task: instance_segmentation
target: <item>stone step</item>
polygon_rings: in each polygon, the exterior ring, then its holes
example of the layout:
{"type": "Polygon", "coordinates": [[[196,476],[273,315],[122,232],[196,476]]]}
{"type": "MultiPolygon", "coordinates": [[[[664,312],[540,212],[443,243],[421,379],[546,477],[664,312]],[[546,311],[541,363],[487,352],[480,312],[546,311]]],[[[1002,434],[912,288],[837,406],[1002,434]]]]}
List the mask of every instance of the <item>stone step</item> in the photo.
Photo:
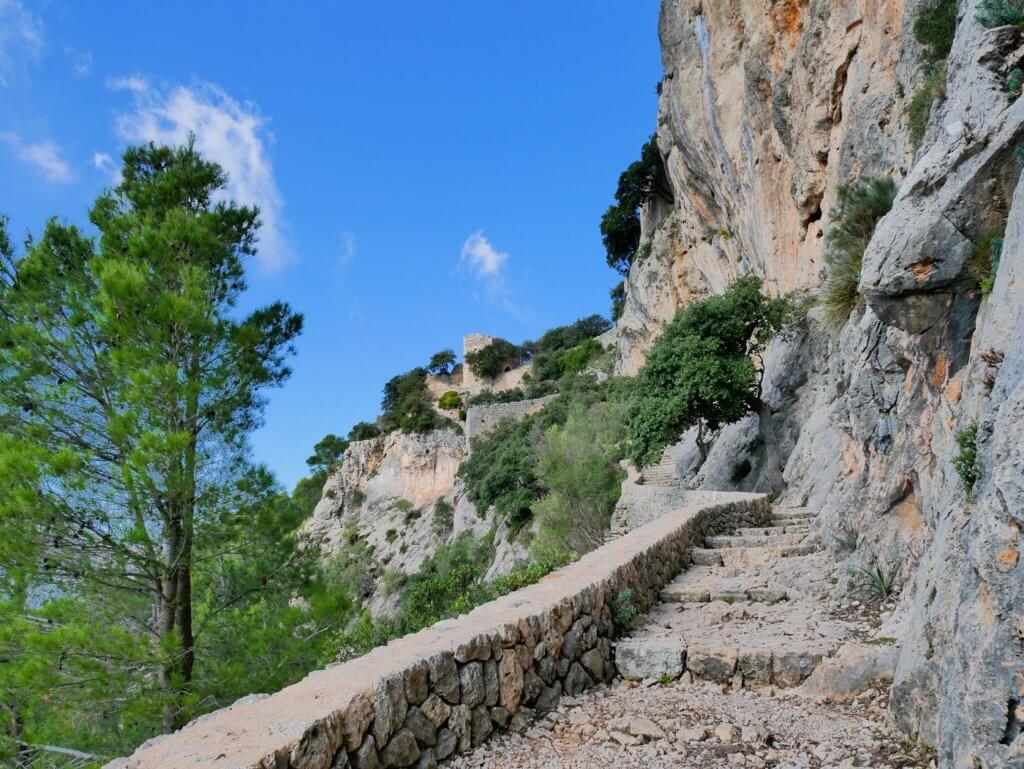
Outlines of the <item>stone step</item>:
{"type": "Polygon", "coordinates": [[[803,534],[781,534],[775,535],[739,536],[735,535],[721,536],[710,536],[705,539],[705,548],[718,549],[740,547],[760,547],[764,546],[775,547],[801,544],[806,535],[803,534]]]}
{"type": "Polygon", "coordinates": [[[810,526],[799,524],[786,525],[757,527],[745,527],[737,529],[736,534],[740,536],[754,536],[784,534],[806,534],[810,532],[810,526]]]}
{"type": "Polygon", "coordinates": [[[792,510],[776,510],[771,513],[770,518],[772,522],[777,522],[781,523],[788,522],[812,522],[817,518],[817,514],[794,509],[792,510]]]}
{"type": "Polygon", "coordinates": [[[777,547],[736,547],[719,549],[707,548],[691,548],[690,554],[694,564],[708,566],[721,565],[728,566],[735,565],[764,563],[774,559],[806,555],[816,552],[818,548],[812,544],[804,545],[789,545],[777,547]]]}
{"type": "Polygon", "coordinates": [[[623,638],[614,644],[614,657],[618,673],[622,678],[634,680],[655,679],[665,676],[677,677],[686,670],[696,677],[728,684],[738,675],[744,685],[764,685],[773,684],[780,687],[794,687],[800,685],[820,663],[827,651],[810,646],[796,645],[781,648],[764,647],[758,648],[687,644],[685,639],[673,637],[653,638],[623,638]]]}
{"type": "Polygon", "coordinates": [[[662,601],[673,603],[695,604],[722,601],[729,603],[747,602],[756,603],[775,603],[789,599],[786,590],[761,586],[718,587],[680,584],[671,584],[661,591],[660,597],[662,601]]]}

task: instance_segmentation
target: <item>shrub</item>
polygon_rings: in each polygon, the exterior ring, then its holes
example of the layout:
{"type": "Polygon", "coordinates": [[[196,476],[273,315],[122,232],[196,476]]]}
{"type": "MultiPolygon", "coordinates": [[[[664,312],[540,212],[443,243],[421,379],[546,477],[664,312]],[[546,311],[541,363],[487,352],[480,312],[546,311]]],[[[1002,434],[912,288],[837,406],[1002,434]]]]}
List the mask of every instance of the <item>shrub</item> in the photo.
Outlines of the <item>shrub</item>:
{"type": "Polygon", "coordinates": [[[466,363],[475,375],[484,378],[493,379],[503,372],[506,366],[517,367],[523,363],[524,352],[522,348],[500,337],[481,349],[470,353],[465,356],[466,363]]]}
{"type": "Polygon", "coordinates": [[[856,587],[863,593],[879,600],[883,600],[889,597],[894,592],[897,567],[889,570],[878,560],[876,556],[872,555],[870,563],[867,567],[855,567],[851,569],[851,574],[854,578],[856,587]]]}
{"type": "Polygon", "coordinates": [[[841,326],[859,305],[861,300],[858,289],[863,256],[877,223],[892,207],[897,189],[894,181],[887,177],[867,177],[839,187],[837,203],[829,213],[831,225],[826,238],[825,260],[828,267],[828,276],[825,283],[822,300],[825,307],[827,320],[834,326],[841,326]]]}
{"type": "Polygon", "coordinates": [[[630,588],[624,588],[616,597],[614,601],[614,619],[616,623],[621,626],[627,625],[638,613],[638,611],[634,604],[634,591],[630,588]]]}
{"type": "Polygon", "coordinates": [[[1017,99],[1021,94],[1024,83],[1024,70],[1020,67],[1014,67],[1009,72],[1007,76],[1006,85],[1007,92],[1013,100],[1017,99]]]}
{"type": "Polygon", "coordinates": [[[944,99],[946,94],[946,67],[944,61],[925,68],[925,77],[921,85],[915,93],[907,107],[908,123],[912,145],[915,150],[919,147],[925,135],[932,107],[935,101],[944,99]]]}
{"type": "Polygon", "coordinates": [[[440,538],[445,538],[452,532],[454,521],[454,508],[443,497],[437,499],[434,506],[432,520],[432,530],[435,535],[440,538]]]}
{"type": "Polygon", "coordinates": [[[703,456],[712,437],[722,425],[736,421],[760,405],[760,373],[751,358],[759,355],[773,334],[783,326],[791,312],[788,303],[781,299],[768,299],[761,294],[761,281],[754,275],[736,279],[724,294],[690,302],[675,317],[656,340],[632,387],[633,391],[630,401],[628,454],[639,467],[657,460],[666,446],[678,440],[687,429],[697,426],[697,444],[703,456]]]}
{"type": "Polygon", "coordinates": [[[603,317],[595,314],[578,320],[571,324],[550,329],[539,340],[524,342],[523,347],[532,358],[533,364],[531,375],[531,397],[536,397],[548,388],[548,384],[557,381],[564,373],[559,363],[559,356],[566,352],[583,344],[611,328],[611,323],[603,317]]]}
{"type": "Polygon", "coordinates": [[[519,422],[505,421],[489,434],[474,439],[472,453],[459,467],[459,475],[465,479],[468,496],[482,517],[492,504],[500,516],[508,516],[532,505],[541,490],[536,473],[536,459],[534,447],[538,441],[531,437],[534,420],[529,418],[519,422]]]}
{"type": "Polygon", "coordinates": [[[988,28],[1009,25],[1024,25],[1024,4],[1018,0],[981,0],[976,17],[979,23],[988,28]]]}
{"type": "Polygon", "coordinates": [[[450,410],[460,409],[463,404],[461,397],[457,391],[449,390],[440,397],[438,404],[441,409],[450,410]]]}
{"type": "Polygon", "coordinates": [[[620,281],[616,286],[612,288],[609,294],[611,302],[611,315],[612,321],[617,322],[621,317],[625,308],[626,296],[625,281],[620,281]]]}
{"type": "Polygon", "coordinates": [[[406,512],[403,519],[404,525],[408,527],[411,523],[422,518],[422,510],[418,509],[411,509],[406,512]]]}
{"type": "Polygon", "coordinates": [[[420,433],[429,431],[443,426],[447,421],[435,412],[426,385],[427,371],[423,368],[418,368],[394,377],[385,384],[382,406],[383,414],[381,422],[387,432],[398,430],[410,433],[420,433]]]}
{"type": "Polygon", "coordinates": [[[388,543],[392,543],[396,540],[398,536],[398,532],[395,528],[391,528],[386,531],[385,537],[388,543]]]}
{"type": "Polygon", "coordinates": [[[959,450],[953,461],[956,470],[968,492],[972,491],[974,486],[981,476],[981,472],[977,459],[977,449],[978,427],[977,422],[972,422],[957,434],[955,440],[959,450]]]}
{"type": "Polygon", "coordinates": [[[967,265],[968,274],[984,295],[990,294],[993,287],[1001,256],[1003,244],[1003,236],[1000,231],[986,233],[976,245],[967,265]]]}
{"type": "Polygon", "coordinates": [[[357,506],[361,506],[365,500],[366,496],[364,492],[358,487],[352,489],[350,493],[350,498],[353,505],[357,506]]]}
{"type": "Polygon", "coordinates": [[[468,402],[469,405],[488,405],[498,403],[507,403],[521,401],[526,397],[521,388],[514,388],[496,393],[489,390],[484,391],[470,398],[468,402]]]}
{"type": "Polygon", "coordinates": [[[564,425],[551,427],[546,431],[538,462],[539,479],[549,493],[533,507],[540,524],[534,545],[536,554],[556,550],[564,550],[581,555],[600,546],[609,527],[610,519],[620,495],[623,472],[618,464],[621,454],[619,447],[626,433],[626,407],[622,402],[598,403],[588,408],[579,403],[574,404],[564,425]]]}
{"type": "Polygon", "coordinates": [[[956,30],[957,0],[933,0],[921,8],[913,28],[915,39],[925,48],[925,56],[928,61],[937,62],[946,59],[952,47],[956,30]]]}
{"type": "Polygon", "coordinates": [[[604,350],[600,343],[595,339],[588,339],[587,341],[558,355],[556,361],[562,375],[574,374],[583,370],[591,360],[600,355],[604,350]]]}
{"type": "Polygon", "coordinates": [[[352,427],[348,436],[348,440],[352,442],[367,440],[377,437],[381,434],[381,430],[376,424],[368,422],[359,422],[352,427]]]}

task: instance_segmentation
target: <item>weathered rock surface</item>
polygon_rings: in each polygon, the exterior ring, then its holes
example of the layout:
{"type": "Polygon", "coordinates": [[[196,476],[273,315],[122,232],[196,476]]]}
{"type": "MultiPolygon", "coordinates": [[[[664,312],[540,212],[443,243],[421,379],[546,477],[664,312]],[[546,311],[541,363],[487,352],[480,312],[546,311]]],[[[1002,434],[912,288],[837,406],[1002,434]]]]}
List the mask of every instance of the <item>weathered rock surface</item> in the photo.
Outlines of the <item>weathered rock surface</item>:
{"type": "MultiPolygon", "coordinates": [[[[921,51],[912,30],[923,3],[918,0],[776,2],[663,0],[660,27],[664,67],[657,133],[674,194],[674,203],[656,202],[644,213],[642,254],[628,275],[625,311],[616,328],[617,370],[632,373],[664,323],[690,298],[719,290],[744,271],[761,275],[769,292],[818,288],[823,276],[824,235],[839,186],[864,175],[891,175],[900,185],[894,208],[879,224],[864,257],[860,288],[866,304],[833,334],[813,310],[803,327],[773,343],[765,358],[765,404],[761,413],[724,429],[703,466],[688,440],[675,449],[677,477],[692,489],[755,489],[780,493],[783,503],[815,508],[817,539],[849,567],[875,566],[896,577],[899,638],[891,711],[906,733],[938,747],[940,766],[997,766],[1024,760],[1024,672],[1021,549],[1024,376],[1020,287],[1024,260],[1024,205],[1016,191],[1021,168],[1016,154],[1024,132],[1024,101],[1006,94],[1006,73],[1020,61],[1022,34],[1011,26],[987,31],[976,20],[980,0],[960,0],[944,100],[935,101],[921,148],[910,146],[906,107],[921,81],[921,51]],[[984,233],[1001,230],[1009,219],[994,290],[983,301],[964,264],[984,233]],[[956,433],[977,422],[979,480],[971,494],[955,472],[956,433]]],[[[665,492],[633,490],[623,520],[665,492]]],[[[856,678],[874,671],[864,662],[847,670],[856,678]]],[[[836,590],[848,589],[848,568],[843,567],[836,590]]]]}

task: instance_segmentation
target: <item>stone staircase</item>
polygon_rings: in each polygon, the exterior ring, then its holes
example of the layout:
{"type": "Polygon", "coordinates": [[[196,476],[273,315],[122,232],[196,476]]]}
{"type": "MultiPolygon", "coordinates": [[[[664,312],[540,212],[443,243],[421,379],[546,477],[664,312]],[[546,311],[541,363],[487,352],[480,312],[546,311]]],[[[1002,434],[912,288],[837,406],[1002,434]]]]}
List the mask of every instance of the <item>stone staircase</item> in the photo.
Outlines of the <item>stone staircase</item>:
{"type": "Polygon", "coordinates": [[[648,486],[676,487],[680,483],[676,468],[677,458],[672,451],[666,451],[662,458],[658,463],[643,469],[640,474],[640,484],[648,486]]]}
{"type": "Polygon", "coordinates": [[[691,549],[692,565],[661,591],[661,602],[636,623],[629,636],[615,642],[615,659],[621,677],[628,679],[655,679],[685,675],[716,681],[736,688],[769,686],[788,687],[800,685],[822,660],[834,654],[850,633],[845,624],[830,617],[823,607],[831,573],[826,556],[813,540],[812,531],[815,515],[804,508],[776,509],[765,526],[741,528],[727,534],[706,537],[703,546],[691,549]]]}

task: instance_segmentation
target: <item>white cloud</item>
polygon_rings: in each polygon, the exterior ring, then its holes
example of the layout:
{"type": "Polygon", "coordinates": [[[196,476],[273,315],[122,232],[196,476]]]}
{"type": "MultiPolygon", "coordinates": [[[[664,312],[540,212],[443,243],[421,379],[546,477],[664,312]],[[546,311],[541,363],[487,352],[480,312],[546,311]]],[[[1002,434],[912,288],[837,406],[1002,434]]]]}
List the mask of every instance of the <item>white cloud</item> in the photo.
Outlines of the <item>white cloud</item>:
{"type": "Polygon", "coordinates": [[[0,0],[0,87],[5,87],[11,84],[27,65],[38,59],[43,48],[44,42],[41,22],[17,0],[0,0]]]}
{"type": "Polygon", "coordinates": [[[348,266],[351,262],[356,252],[356,246],[354,234],[350,231],[346,230],[342,232],[342,243],[340,261],[343,266],[348,266]]]}
{"type": "Polygon", "coordinates": [[[9,145],[20,160],[32,166],[44,176],[49,182],[65,184],[73,181],[75,177],[73,170],[61,156],[59,148],[53,141],[45,141],[29,143],[24,142],[16,133],[4,133],[0,135],[0,140],[9,145]]]}
{"type": "Polygon", "coordinates": [[[77,78],[82,78],[87,77],[91,74],[92,70],[93,57],[91,51],[79,51],[73,48],[66,48],[65,51],[71,62],[71,70],[73,75],[77,78]]]}
{"type": "Polygon", "coordinates": [[[116,91],[128,91],[140,94],[149,90],[149,82],[143,77],[139,75],[130,75],[116,78],[107,78],[106,83],[107,87],[116,91]]]}
{"type": "Polygon", "coordinates": [[[485,278],[489,276],[500,276],[501,271],[508,259],[508,254],[495,249],[485,236],[482,231],[477,231],[468,237],[461,248],[460,265],[468,265],[471,271],[479,278],[485,278]]]}
{"type": "Polygon", "coordinates": [[[503,271],[509,259],[509,254],[496,249],[485,236],[481,229],[467,237],[462,246],[458,268],[468,268],[483,288],[483,295],[475,297],[498,306],[514,315],[521,316],[524,311],[512,301],[504,276],[503,271]]]}
{"type": "Polygon", "coordinates": [[[133,76],[107,82],[111,88],[133,92],[135,100],[135,110],[117,116],[117,132],[124,141],[175,145],[184,143],[194,134],[197,148],[206,158],[220,164],[228,174],[228,187],[224,198],[259,207],[262,225],[260,229],[258,261],[265,272],[274,272],[291,260],[293,255],[284,233],[283,202],[275,180],[272,164],[266,150],[266,141],[270,138],[265,129],[265,120],[251,104],[240,103],[214,84],[200,84],[194,87],[179,86],[168,90],[153,87],[143,77],[133,76]]]}
{"type": "Polygon", "coordinates": [[[92,159],[93,166],[107,175],[114,186],[119,185],[122,179],[121,171],[119,166],[109,154],[101,152],[94,152],[92,159]]]}

